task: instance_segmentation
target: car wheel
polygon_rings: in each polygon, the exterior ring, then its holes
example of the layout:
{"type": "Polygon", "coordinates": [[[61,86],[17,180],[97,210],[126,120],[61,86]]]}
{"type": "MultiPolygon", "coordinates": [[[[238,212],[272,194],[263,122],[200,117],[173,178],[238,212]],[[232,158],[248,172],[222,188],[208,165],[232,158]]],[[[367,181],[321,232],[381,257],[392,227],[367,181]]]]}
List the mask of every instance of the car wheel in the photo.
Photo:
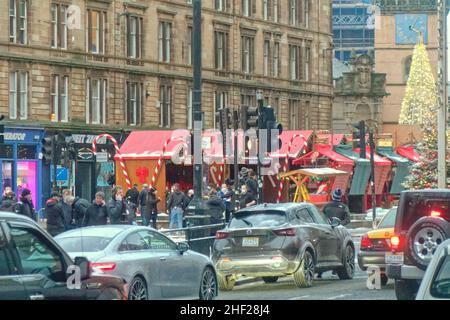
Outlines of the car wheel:
{"type": "Polygon", "coordinates": [[[314,259],[312,255],[309,251],[305,251],[303,258],[298,269],[293,275],[294,281],[297,287],[302,288],[310,287],[312,286],[315,270],[315,266],[314,259]]]}
{"type": "Polygon", "coordinates": [[[199,292],[199,296],[200,300],[214,300],[217,295],[218,288],[217,284],[216,277],[210,267],[207,267],[203,272],[201,279],[200,287],[199,292]]]}
{"type": "Polygon", "coordinates": [[[416,280],[395,279],[395,290],[396,298],[399,300],[414,300],[418,291],[419,287],[419,285],[416,280]]]}
{"type": "Polygon", "coordinates": [[[448,235],[445,229],[445,221],[437,218],[426,217],[428,218],[423,218],[414,223],[407,235],[407,242],[408,250],[406,250],[406,254],[414,264],[420,269],[425,270],[430,262],[438,246],[448,238],[448,235]]]}
{"type": "Polygon", "coordinates": [[[232,275],[222,275],[219,273],[218,272],[217,276],[219,287],[221,290],[225,291],[229,291],[233,290],[235,283],[236,280],[234,276],[232,275]]]}
{"type": "Polygon", "coordinates": [[[148,298],[147,286],[145,282],[140,276],[134,278],[130,285],[129,293],[128,298],[130,300],[147,300],[148,298]]]}
{"type": "Polygon", "coordinates": [[[277,281],[279,277],[275,277],[275,276],[273,277],[264,277],[262,278],[265,283],[273,283],[277,282],[277,281]]]}
{"type": "Polygon", "coordinates": [[[382,287],[383,286],[386,286],[388,282],[389,279],[386,274],[381,274],[380,278],[381,282],[382,287]]]}
{"type": "Polygon", "coordinates": [[[336,270],[337,276],[338,274],[339,279],[344,280],[352,279],[354,277],[355,269],[355,252],[354,248],[350,245],[347,245],[345,249],[343,267],[340,268],[336,270]]]}

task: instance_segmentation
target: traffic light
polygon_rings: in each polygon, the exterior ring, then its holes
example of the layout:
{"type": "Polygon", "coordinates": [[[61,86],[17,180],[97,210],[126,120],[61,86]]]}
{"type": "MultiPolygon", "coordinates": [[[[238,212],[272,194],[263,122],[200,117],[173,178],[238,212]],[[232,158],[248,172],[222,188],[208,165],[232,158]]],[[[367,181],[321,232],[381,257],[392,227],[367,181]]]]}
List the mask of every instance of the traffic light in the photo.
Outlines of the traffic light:
{"type": "MultiPolygon", "coordinates": [[[[3,144],[4,142],[4,135],[5,129],[4,125],[1,125],[0,123],[0,144],[3,144]]],[[[4,118],[4,115],[0,115],[0,120],[1,122],[4,118]]]]}
{"type": "Polygon", "coordinates": [[[42,155],[43,155],[42,159],[44,163],[48,165],[52,163],[54,156],[54,147],[55,145],[54,140],[54,136],[46,136],[48,137],[44,137],[41,141],[42,149],[42,155]]]}
{"type": "Polygon", "coordinates": [[[256,107],[252,107],[242,106],[240,110],[241,112],[241,128],[245,131],[250,129],[253,128],[257,129],[258,125],[258,119],[259,115],[258,108],[256,107]]]}
{"type": "Polygon", "coordinates": [[[230,128],[231,121],[230,116],[231,116],[230,109],[227,107],[218,110],[215,114],[216,119],[216,123],[219,123],[219,129],[222,133],[224,137],[226,134],[226,130],[230,128]]]}
{"type": "Polygon", "coordinates": [[[353,127],[357,129],[356,131],[353,131],[353,148],[355,148],[359,147],[360,151],[360,158],[365,159],[366,159],[366,144],[365,121],[362,120],[357,123],[353,124],[353,127]]]}
{"type": "Polygon", "coordinates": [[[262,120],[261,128],[267,130],[267,152],[274,152],[280,149],[282,145],[282,142],[280,138],[283,128],[281,124],[277,122],[275,114],[274,109],[269,106],[267,107],[263,107],[262,112],[263,113],[262,120]],[[276,134],[271,130],[277,130],[276,134]]]}

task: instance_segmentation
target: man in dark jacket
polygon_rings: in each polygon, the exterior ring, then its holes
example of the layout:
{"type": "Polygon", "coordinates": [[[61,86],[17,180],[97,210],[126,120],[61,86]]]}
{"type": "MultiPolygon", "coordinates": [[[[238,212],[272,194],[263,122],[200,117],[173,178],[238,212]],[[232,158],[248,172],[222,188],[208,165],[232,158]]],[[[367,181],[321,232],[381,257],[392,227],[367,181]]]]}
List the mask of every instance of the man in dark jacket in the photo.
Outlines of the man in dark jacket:
{"type": "Polygon", "coordinates": [[[107,211],[109,218],[111,224],[129,224],[128,217],[128,212],[126,203],[123,197],[123,189],[119,186],[117,186],[112,189],[112,197],[107,204],[107,211]]]}
{"type": "MultiPolygon", "coordinates": [[[[157,196],[157,190],[152,187],[152,188],[149,189],[147,197],[146,208],[145,213],[146,221],[152,223],[152,226],[155,230],[157,227],[157,223],[156,225],[158,212],[157,205],[161,200],[161,198],[157,196]]],[[[147,225],[148,227],[148,222],[147,225]]]]}
{"type": "Polygon", "coordinates": [[[72,220],[71,224],[74,228],[78,228],[83,226],[83,222],[85,219],[86,212],[87,210],[91,205],[91,203],[85,199],[77,197],[70,196],[66,198],[64,202],[65,202],[71,207],[73,220],[72,220]]]}
{"type": "Polygon", "coordinates": [[[248,189],[247,185],[243,185],[241,188],[240,206],[240,210],[241,209],[252,206],[257,204],[256,198],[254,194],[248,191],[248,189]]]}
{"type": "Polygon", "coordinates": [[[223,222],[224,215],[225,209],[225,205],[222,199],[217,194],[217,190],[213,188],[212,188],[209,193],[209,197],[205,204],[206,204],[207,214],[211,216],[211,224],[218,224],[223,222]]]}
{"type": "Polygon", "coordinates": [[[64,216],[64,221],[66,230],[69,230],[74,228],[73,221],[72,207],[67,201],[69,197],[73,199],[72,193],[70,189],[64,189],[62,192],[62,197],[61,206],[63,210],[64,216]]]}
{"type": "Polygon", "coordinates": [[[125,199],[131,202],[136,205],[136,208],[139,205],[138,200],[139,200],[139,196],[140,194],[137,187],[139,186],[136,184],[134,184],[132,188],[127,191],[125,195],[125,199]]]}
{"type": "Polygon", "coordinates": [[[138,202],[142,220],[142,224],[145,226],[147,226],[149,225],[149,221],[147,218],[146,211],[148,192],[149,194],[148,184],[143,184],[143,189],[139,194],[138,202]]]}
{"type": "Polygon", "coordinates": [[[14,192],[11,191],[6,194],[5,195],[0,202],[0,211],[14,212],[15,206],[17,202],[17,200],[16,196],[14,192]]]}
{"type": "Polygon", "coordinates": [[[87,208],[84,221],[82,226],[87,226],[106,225],[108,216],[104,192],[97,192],[94,200],[92,204],[87,208]]]}
{"type": "Polygon", "coordinates": [[[64,214],[61,202],[60,201],[62,197],[58,192],[52,192],[51,197],[47,200],[45,210],[46,215],[47,219],[47,230],[53,237],[59,234],[64,232],[66,228],[64,214]]]}
{"type": "Polygon", "coordinates": [[[346,225],[351,222],[349,208],[341,202],[343,194],[341,189],[335,189],[332,194],[332,201],[326,204],[323,208],[323,212],[328,219],[331,219],[332,217],[336,217],[340,219],[342,225],[346,225]]]}
{"type": "Polygon", "coordinates": [[[225,183],[221,191],[221,198],[223,199],[225,207],[225,220],[226,222],[230,221],[231,215],[234,209],[234,198],[235,194],[233,188],[232,190],[233,182],[233,181],[229,179],[226,179],[225,183]]]}
{"type": "Polygon", "coordinates": [[[19,198],[19,202],[16,203],[14,210],[15,213],[27,216],[36,221],[35,216],[35,211],[34,206],[32,201],[31,192],[30,190],[26,188],[22,190],[20,200],[19,198]]]}
{"type": "Polygon", "coordinates": [[[178,229],[183,227],[183,215],[185,207],[188,202],[186,195],[180,191],[179,183],[175,183],[172,188],[172,192],[169,197],[168,204],[168,213],[170,214],[170,218],[169,229],[173,229],[174,224],[176,224],[178,229]]]}

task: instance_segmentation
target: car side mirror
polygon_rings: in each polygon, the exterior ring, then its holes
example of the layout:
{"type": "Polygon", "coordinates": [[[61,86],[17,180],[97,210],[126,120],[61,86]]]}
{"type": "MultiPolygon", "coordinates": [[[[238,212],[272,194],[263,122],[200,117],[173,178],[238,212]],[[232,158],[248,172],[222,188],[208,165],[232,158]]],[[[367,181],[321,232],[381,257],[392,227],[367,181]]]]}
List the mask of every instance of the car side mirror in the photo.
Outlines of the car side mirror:
{"type": "Polygon", "coordinates": [[[82,281],[90,278],[90,264],[89,260],[85,257],[76,257],[75,260],[75,264],[80,270],[80,280],[82,281]]]}
{"type": "Polygon", "coordinates": [[[177,249],[181,255],[183,254],[190,249],[189,246],[189,244],[185,242],[181,242],[177,244],[177,249]]]}
{"type": "Polygon", "coordinates": [[[338,227],[340,224],[341,226],[341,221],[340,219],[336,217],[332,217],[331,219],[330,217],[330,223],[333,228],[338,227]]]}

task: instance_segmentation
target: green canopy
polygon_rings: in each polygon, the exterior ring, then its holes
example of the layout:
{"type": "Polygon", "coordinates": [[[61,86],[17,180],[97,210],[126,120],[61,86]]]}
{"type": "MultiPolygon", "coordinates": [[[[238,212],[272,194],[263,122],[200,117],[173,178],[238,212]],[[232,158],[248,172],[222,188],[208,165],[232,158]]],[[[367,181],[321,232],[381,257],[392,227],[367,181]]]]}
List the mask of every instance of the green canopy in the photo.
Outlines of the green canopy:
{"type": "Polygon", "coordinates": [[[334,146],[334,151],[346,157],[355,161],[355,167],[352,179],[349,195],[365,195],[367,186],[370,176],[370,161],[366,159],[359,158],[359,155],[354,152],[351,146],[343,145],[334,146]]]}
{"type": "Polygon", "coordinates": [[[402,185],[406,178],[409,174],[409,168],[411,164],[409,160],[395,153],[393,147],[377,147],[377,153],[391,160],[396,164],[395,173],[392,183],[390,191],[391,194],[399,194],[405,189],[402,185]]]}

